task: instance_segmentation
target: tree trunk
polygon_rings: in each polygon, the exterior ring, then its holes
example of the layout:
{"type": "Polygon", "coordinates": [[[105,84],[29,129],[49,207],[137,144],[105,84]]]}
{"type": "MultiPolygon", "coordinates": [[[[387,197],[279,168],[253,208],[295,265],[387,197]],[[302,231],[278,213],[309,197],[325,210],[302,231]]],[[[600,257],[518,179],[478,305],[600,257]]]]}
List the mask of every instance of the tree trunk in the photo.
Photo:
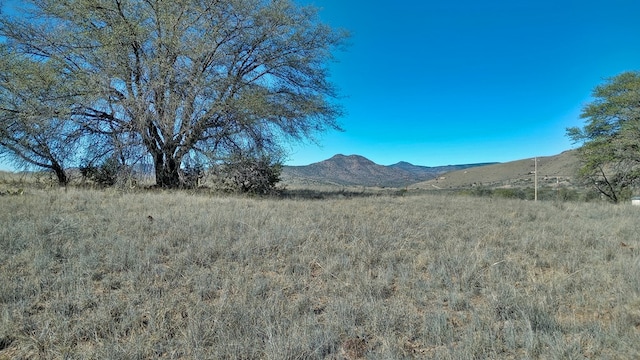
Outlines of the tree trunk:
{"type": "Polygon", "coordinates": [[[156,180],[156,186],[164,188],[179,188],[181,184],[179,173],[179,161],[178,161],[169,155],[158,153],[154,155],[154,160],[156,180]]]}
{"type": "Polygon", "coordinates": [[[69,179],[66,173],[62,167],[58,164],[54,162],[52,166],[51,165],[51,169],[55,174],[58,180],[58,185],[61,186],[65,186],[69,183],[69,179]]]}

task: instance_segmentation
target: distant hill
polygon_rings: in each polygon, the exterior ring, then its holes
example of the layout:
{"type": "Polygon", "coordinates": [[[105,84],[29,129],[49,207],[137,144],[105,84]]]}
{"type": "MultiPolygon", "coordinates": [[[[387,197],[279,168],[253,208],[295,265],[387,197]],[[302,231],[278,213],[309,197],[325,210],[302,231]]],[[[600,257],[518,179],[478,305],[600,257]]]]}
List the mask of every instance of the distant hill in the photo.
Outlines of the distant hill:
{"type": "MultiPolygon", "coordinates": [[[[433,179],[412,185],[412,187],[428,189],[455,189],[481,186],[493,188],[504,187],[533,187],[534,183],[535,167],[534,157],[520,160],[450,172],[433,179]]],[[[538,180],[539,186],[569,186],[573,184],[579,164],[575,149],[557,155],[537,158],[538,180]]]]}
{"type": "Polygon", "coordinates": [[[414,165],[407,162],[401,162],[387,166],[380,165],[360,155],[346,155],[338,154],[329,159],[319,162],[304,166],[284,166],[282,177],[284,183],[321,184],[368,186],[391,187],[401,187],[435,178],[447,172],[479,166],[488,164],[476,164],[454,165],[431,167],[414,165]]]}

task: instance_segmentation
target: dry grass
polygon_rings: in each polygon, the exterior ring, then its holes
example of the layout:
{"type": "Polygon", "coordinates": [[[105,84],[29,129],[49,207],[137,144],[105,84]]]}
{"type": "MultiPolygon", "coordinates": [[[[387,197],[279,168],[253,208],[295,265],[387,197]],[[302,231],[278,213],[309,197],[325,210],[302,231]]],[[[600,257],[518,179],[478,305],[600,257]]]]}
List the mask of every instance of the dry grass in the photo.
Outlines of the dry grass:
{"type": "Polygon", "coordinates": [[[159,192],[124,194],[112,191],[26,189],[24,195],[0,197],[0,358],[137,359],[163,358],[202,359],[355,359],[363,358],[522,359],[640,358],[640,221],[640,208],[603,204],[531,202],[431,195],[404,196],[336,197],[321,199],[258,199],[159,192]]]}

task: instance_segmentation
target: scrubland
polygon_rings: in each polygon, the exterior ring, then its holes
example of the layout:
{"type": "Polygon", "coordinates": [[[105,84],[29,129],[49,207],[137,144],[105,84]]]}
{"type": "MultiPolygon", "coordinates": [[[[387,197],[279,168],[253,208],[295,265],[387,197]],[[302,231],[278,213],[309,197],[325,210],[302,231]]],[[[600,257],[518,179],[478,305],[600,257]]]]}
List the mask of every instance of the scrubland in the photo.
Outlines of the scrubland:
{"type": "Polygon", "coordinates": [[[542,202],[430,194],[332,196],[277,198],[248,198],[197,193],[149,191],[127,192],[72,189],[64,190],[25,189],[24,193],[0,198],[0,359],[395,359],[410,358],[457,359],[608,359],[640,358],[640,208],[600,203],[542,202]]]}

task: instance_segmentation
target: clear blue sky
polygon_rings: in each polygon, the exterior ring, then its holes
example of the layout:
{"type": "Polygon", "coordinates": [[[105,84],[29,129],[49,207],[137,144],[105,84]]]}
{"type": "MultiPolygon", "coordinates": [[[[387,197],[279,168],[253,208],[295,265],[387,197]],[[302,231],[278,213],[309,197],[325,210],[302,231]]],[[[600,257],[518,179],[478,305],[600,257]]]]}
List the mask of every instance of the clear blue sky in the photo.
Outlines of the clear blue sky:
{"type": "Polygon", "coordinates": [[[497,161],[503,162],[537,156],[555,155],[574,146],[565,135],[566,127],[583,125],[578,115],[589,99],[592,89],[606,78],[628,70],[640,70],[640,0],[396,0],[295,0],[303,4],[312,4],[321,8],[320,17],[327,24],[349,30],[352,35],[348,51],[336,53],[337,62],[331,65],[333,82],[339,87],[346,115],[338,120],[346,132],[329,132],[319,136],[319,145],[313,143],[291,144],[288,165],[304,165],[326,159],[336,154],[359,154],[385,166],[400,161],[429,166],[497,161]]]}
{"type": "Polygon", "coordinates": [[[329,25],[348,29],[352,34],[348,51],[336,53],[338,62],[332,65],[332,79],[344,97],[342,101],[346,114],[340,121],[346,132],[329,132],[320,137],[319,144],[299,144],[292,146],[288,165],[303,165],[323,160],[337,153],[362,155],[377,163],[386,165],[401,161],[430,166],[497,161],[503,162],[537,156],[553,155],[575,147],[565,135],[565,128],[584,124],[579,117],[582,108],[590,99],[591,90],[606,78],[628,70],[640,70],[640,0],[456,0],[400,0],[396,1],[368,0],[298,0],[321,8],[320,18],[329,25]]]}

